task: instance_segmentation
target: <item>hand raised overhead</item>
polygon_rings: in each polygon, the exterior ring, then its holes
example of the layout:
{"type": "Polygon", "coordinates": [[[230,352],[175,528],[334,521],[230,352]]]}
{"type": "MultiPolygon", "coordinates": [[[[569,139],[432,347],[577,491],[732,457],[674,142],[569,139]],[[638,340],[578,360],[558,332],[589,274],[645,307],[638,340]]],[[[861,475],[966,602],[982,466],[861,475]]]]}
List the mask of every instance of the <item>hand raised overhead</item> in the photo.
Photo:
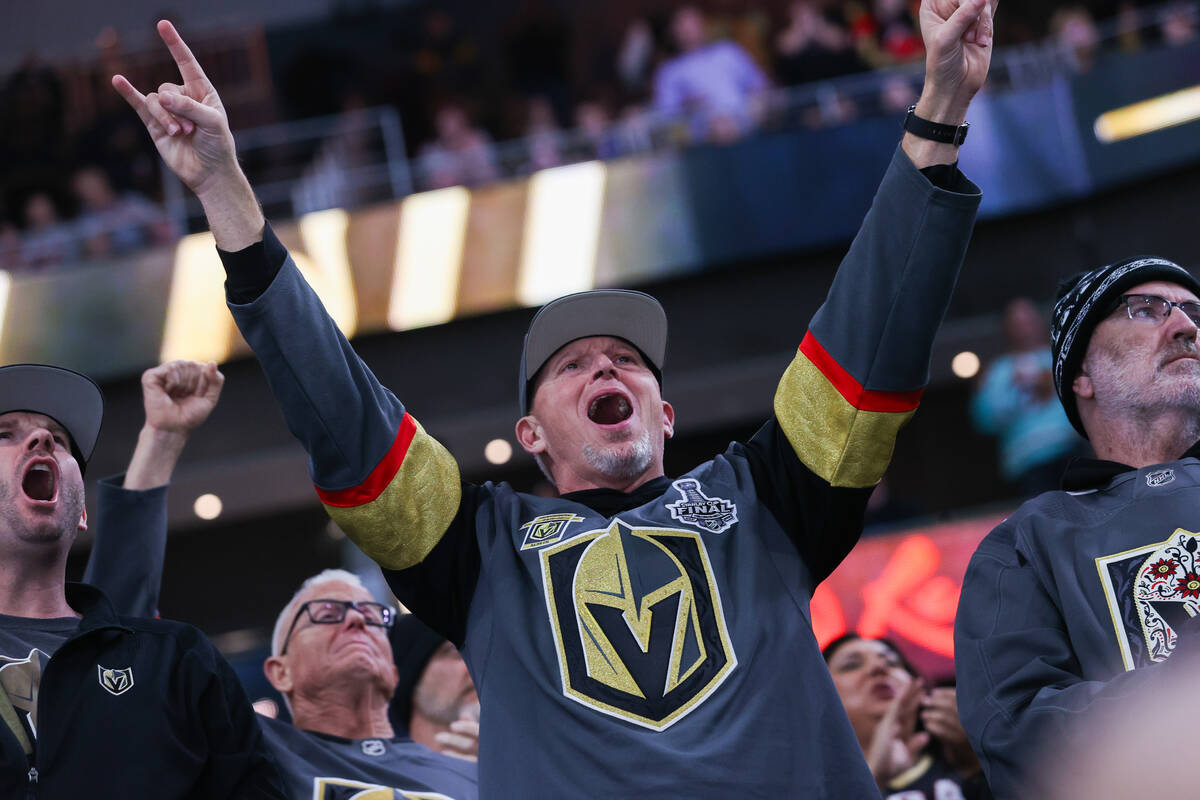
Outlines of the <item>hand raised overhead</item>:
{"type": "Polygon", "coordinates": [[[202,197],[215,184],[238,173],[234,141],[220,98],[193,54],[170,22],[163,20],[158,23],[157,30],[173,57],[182,78],[182,84],[163,83],[156,92],[143,95],[122,75],[114,75],[111,84],[139,115],[166,164],[189,188],[202,197]]]}
{"type": "Polygon", "coordinates": [[[988,72],[993,46],[993,23],[997,0],[923,0],[920,10],[920,25],[926,48],[926,87],[955,100],[964,106],[982,88],[988,72]]]}

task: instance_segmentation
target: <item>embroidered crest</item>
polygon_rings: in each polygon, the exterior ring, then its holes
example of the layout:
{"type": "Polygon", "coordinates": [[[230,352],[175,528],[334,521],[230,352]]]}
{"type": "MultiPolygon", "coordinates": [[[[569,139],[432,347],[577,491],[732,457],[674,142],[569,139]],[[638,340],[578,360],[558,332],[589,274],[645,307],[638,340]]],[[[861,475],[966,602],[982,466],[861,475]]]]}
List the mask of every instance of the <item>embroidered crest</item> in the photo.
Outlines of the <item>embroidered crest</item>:
{"type": "Polygon", "coordinates": [[[560,541],[567,526],[575,522],[582,522],[584,518],[577,515],[566,513],[540,515],[531,521],[521,525],[521,530],[526,531],[521,550],[536,548],[560,541]]]}
{"type": "Polygon", "coordinates": [[[736,507],[734,503],[723,498],[707,496],[702,490],[699,481],[692,479],[679,479],[672,484],[673,488],[680,492],[682,499],[666,506],[674,519],[684,523],[694,525],[712,533],[722,533],[734,525],[738,520],[736,507]]]}
{"type": "Polygon", "coordinates": [[[386,754],[386,744],[382,739],[363,739],[360,744],[362,751],[364,755],[376,757],[386,754]]]}
{"type": "Polygon", "coordinates": [[[1154,471],[1146,474],[1145,478],[1148,487],[1157,487],[1166,485],[1174,481],[1175,477],[1172,469],[1163,469],[1154,471]]]}
{"type": "Polygon", "coordinates": [[[606,528],[584,532],[560,544],[540,550],[547,607],[558,654],[563,694],[588,708],[657,731],[666,729],[711,698],[738,663],[725,623],[722,602],[701,534],[687,529],[632,528],[618,519],[606,528]]]}
{"type": "Polygon", "coordinates": [[[131,667],[116,669],[104,667],[98,664],[98,675],[100,686],[114,696],[118,696],[126,692],[134,685],[134,681],[131,667]]]}

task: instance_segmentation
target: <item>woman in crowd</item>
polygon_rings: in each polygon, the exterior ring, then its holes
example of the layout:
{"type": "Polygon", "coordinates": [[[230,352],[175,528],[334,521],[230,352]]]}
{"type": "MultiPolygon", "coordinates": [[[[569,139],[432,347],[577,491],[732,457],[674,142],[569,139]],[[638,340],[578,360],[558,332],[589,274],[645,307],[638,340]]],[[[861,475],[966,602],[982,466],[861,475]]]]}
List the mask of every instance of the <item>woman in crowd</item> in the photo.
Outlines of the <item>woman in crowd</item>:
{"type": "Polygon", "coordinates": [[[958,717],[953,687],[927,689],[922,678],[894,645],[884,639],[864,639],[856,634],[847,634],[828,644],[822,652],[870,769],[887,800],[990,800],[991,795],[958,717]]]}

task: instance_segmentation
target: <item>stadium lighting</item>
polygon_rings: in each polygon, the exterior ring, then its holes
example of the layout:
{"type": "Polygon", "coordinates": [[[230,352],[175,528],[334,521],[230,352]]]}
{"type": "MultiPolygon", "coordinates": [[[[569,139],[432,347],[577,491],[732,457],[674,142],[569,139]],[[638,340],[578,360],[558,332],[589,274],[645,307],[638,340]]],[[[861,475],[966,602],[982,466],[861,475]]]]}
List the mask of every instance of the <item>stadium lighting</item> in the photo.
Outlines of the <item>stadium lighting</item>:
{"type": "Polygon", "coordinates": [[[968,379],[974,377],[979,371],[981,364],[979,357],[973,352],[969,351],[963,351],[954,356],[951,363],[952,372],[958,377],[964,379],[968,379]]]}
{"type": "Polygon", "coordinates": [[[223,505],[219,497],[214,494],[208,493],[199,496],[195,501],[193,507],[194,513],[200,518],[206,520],[211,520],[215,519],[222,513],[223,505]]]}
{"type": "Polygon", "coordinates": [[[1095,136],[1101,143],[1111,143],[1180,125],[1200,119],[1200,85],[1198,85],[1108,111],[1098,117],[1094,125],[1095,136]]]}
{"type": "Polygon", "coordinates": [[[510,443],[506,440],[502,438],[492,439],[485,447],[484,456],[488,462],[495,465],[499,465],[507,463],[511,458],[513,453],[513,449],[510,443]]]}
{"type": "Polygon", "coordinates": [[[470,202],[470,192],[461,186],[411,195],[403,200],[388,315],[388,324],[394,331],[447,322],[455,316],[470,202]]]}
{"type": "Polygon", "coordinates": [[[537,306],[563,295],[594,288],[597,246],[599,241],[606,175],[606,166],[598,160],[538,171],[530,179],[517,295],[520,302],[529,306],[537,306]]]}

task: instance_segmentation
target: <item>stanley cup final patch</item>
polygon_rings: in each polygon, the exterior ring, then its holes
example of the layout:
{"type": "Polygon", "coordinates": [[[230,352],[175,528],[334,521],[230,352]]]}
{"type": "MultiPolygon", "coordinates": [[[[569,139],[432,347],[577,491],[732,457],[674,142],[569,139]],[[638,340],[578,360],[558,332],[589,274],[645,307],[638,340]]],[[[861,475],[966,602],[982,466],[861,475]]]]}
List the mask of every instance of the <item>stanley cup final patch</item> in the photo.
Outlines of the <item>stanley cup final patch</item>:
{"type": "Polygon", "coordinates": [[[132,668],[128,667],[116,669],[108,668],[98,664],[99,682],[102,688],[115,696],[119,696],[129,690],[134,684],[132,668]]]}
{"type": "Polygon", "coordinates": [[[722,533],[738,522],[736,505],[731,501],[718,497],[710,497],[704,493],[698,480],[687,478],[674,481],[672,487],[682,495],[682,499],[666,505],[672,517],[679,522],[696,526],[711,533],[722,533]]]}

